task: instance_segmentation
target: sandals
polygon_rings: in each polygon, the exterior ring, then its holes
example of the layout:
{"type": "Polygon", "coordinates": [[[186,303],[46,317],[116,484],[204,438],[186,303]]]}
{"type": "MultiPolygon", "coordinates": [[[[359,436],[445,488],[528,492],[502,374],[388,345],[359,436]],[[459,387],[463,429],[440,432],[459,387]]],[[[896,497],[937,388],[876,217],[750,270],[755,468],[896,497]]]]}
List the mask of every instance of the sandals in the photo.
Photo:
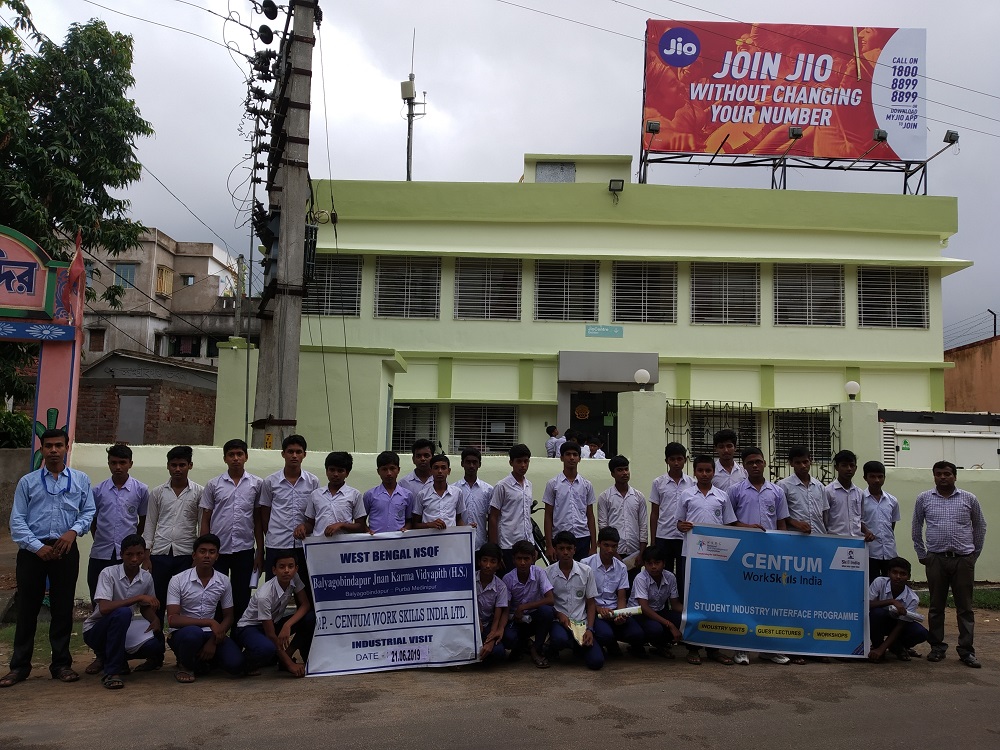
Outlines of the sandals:
{"type": "Polygon", "coordinates": [[[790,657],[789,656],[791,664],[798,665],[804,665],[807,663],[805,658],[801,656],[796,656],[794,655],[790,657]]]}
{"type": "Polygon", "coordinates": [[[151,659],[148,659],[130,671],[137,673],[148,672],[159,670],[162,666],[162,661],[155,661],[151,659]]]}
{"type": "Polygon", "coordinates": [[[103,659],[97,657],[85,668],[84,672],[88,675],[94,675],[98,674],[102,671],[104,664],[103,659]]]}
{"type": "Polygon", "coordinates": [[[700,656],[697,652],[689,652],[686,658],[687,663],[694,665],[702,665],[702,660],[700,656]]]}
{"type": "Polygon", "coordinates": [[[101,678],[101,682],[105,688],[112,690],[122,689],[125,685],[124,682],[119,675],[106,675],[101,678]]]}
{"type": "Polygon", "coordinates": [[[909,662],[912,658],[906,650],[901,650],[895,653],[896,658],[900,661],[909,662]]]}
{"type": "Polygon", "coordinates": [[[188,671],[184,670],[177,670],[174,675],[175,679],[178,683],[187,684],[193,683],[196,679],[195,675],[188,671]]]}
{"type": "Polygon", "coordinates": [[[550,667],[550,664],[546,657],[541,655],[536,655],[532,654],[532,660],[535,666],[540,669],[546,669],[550,667]]]}
{"type": "Polygon", "coordinates": [[[27,679],[28,673],[24,672],[12,671],[0,678],[0,688],[10,687],[27,679]]]}
{"type": "Polygon", "coordinates": [[[714,661],[720,664],[729,666],[735,663],[733,659],[725,654],[717,653],[712,657],[714,661]]]}
{"type": "Polygon", "coordinates": [[[78,674],[70,667],[66,666],[58,669],[52,673],[52,678],[64,683],[72,683],[78,681],[80,678],[78,674]]]}

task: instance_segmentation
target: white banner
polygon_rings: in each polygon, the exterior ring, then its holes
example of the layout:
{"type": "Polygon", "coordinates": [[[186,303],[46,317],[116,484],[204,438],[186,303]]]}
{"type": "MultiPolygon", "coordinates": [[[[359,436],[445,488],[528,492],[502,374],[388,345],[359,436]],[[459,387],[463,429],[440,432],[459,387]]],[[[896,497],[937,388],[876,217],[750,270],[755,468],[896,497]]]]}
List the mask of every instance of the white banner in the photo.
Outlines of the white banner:
{"type": "Polygon", "coordinates": [[[482,644],[475,591],[474,568],[474,531],[470,526],[445,529],[307,538],[304,547],[316,609],[316,626],[307,667],[309,676],[381,671],[405,668],[457,665],[475,662],[482,644]]]}

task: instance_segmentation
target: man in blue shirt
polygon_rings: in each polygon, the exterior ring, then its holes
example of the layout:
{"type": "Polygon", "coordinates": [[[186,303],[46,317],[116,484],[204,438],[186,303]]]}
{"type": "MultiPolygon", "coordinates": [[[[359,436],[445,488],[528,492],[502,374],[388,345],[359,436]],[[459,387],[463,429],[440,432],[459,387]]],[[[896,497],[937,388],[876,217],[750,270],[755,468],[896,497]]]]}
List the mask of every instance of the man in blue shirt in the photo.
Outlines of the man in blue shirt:
{"type": "Polygon", "coordinates": [[[10,521],[11,538],[19,547],[16,562],[16,579],[18,594],[18,610],[10,672],[0,679],[0,687],[9,687],[27,678],[32,668],[31,660],[38,617],[48,580],[51,618],[49,633],[52,656],[50,671],[53,678],[65,682],[74,682],[80,678],[72,668],[70,645],[75,588],[79,570],[79,551],[75,540],[88,530],[95,514],[95,505],[89,476],[65,466],[70,439],[63,429],[44,431],[40,439],[44,465],[42,469],[23,476],[16,487],[10,521]]]}

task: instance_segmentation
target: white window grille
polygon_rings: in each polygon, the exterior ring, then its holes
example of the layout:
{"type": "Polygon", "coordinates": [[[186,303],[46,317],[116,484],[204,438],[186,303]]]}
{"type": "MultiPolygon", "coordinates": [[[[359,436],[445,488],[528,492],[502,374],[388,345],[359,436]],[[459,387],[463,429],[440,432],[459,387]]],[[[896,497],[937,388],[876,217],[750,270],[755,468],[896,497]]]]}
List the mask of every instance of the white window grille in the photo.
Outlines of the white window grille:
{"type": "Polygon", "coordinates": [[[843,267],[839,265],[801,264],[776,264],[774,268],[774,325],[825,326],[844,326],[844,276],[843,267]]]}
{"type": "Polygon", "coordinates": [[[133,263],[116,263],[114,266],[114,285],[126,288],[135,288],[135,278],[137,265],[133,263]]]}
{"type": "Polygon", "coordinates": [[[417,319],[435,319],[439,318],[441,267],[440,258],[430,258],[378,256],[376,267],[375,305],[374,316],[417,319]]]}
{"type": "Polygon", "coordinates": [[[303,313],[310,314],[355,317],[360,315],[361,286],[362,282],[362,257],[355,255],[325,255],[316,256],[313,280],[308,286],[307,295],[303,300],[303,313]]]}
{"type": "Polygon", "coordinates": [[[521,296],[521,263],[520,259],[478,259],[458,258],[456,262],[454,319],[496,320],[519,320],[521,296]]]}
{"type": "Polygon", "coordinates": [[[691,322],[698,324],[729,324],[760,325],[760,265],[752,263],[729,263],[695,262],[691,264],[691,322]]]}
{"type": "Polygon", "coordinates": [[[454,404],[452,408],[450,451],[457,455],[465,448],[472,447],[479,449],[483,453],[503,454],[507,452],[518,440],[518,410],[516,406],[469,404],[454,404]]]}
{"type": "Polygon", "coordinates": [[[592,261],[569,260],[565,261],[539,261],[535,265],[536,276],[535,283],[535,320],[543,320],[596,322],[598,313],[599,263],[592,261]]]}
{"type": "Polygon", "coordinates": [[[904,268],[859,266],[858,272],[859,327],[905,328],[920,328],[925,329],[929,327],[929,301],[928,270],[924,268],[904,268]]]}
{"type": "Polygon", "coordinates": [[[617,262],[613,262],[613,321],[618,322],[643,322],[676,323],[677,297],[677,264],[670,262],[617,262]]]}

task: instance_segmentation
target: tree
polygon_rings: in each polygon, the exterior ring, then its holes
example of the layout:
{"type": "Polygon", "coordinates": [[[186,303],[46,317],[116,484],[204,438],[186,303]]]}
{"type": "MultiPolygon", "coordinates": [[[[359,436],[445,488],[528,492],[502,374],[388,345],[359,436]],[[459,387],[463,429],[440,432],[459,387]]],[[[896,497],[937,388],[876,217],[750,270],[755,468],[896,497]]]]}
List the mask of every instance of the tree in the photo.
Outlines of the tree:
{"type": "MultiPolygon", "coordinates": [[[[140,245],[139,238],[145,227],[128,217],[129,200],[112,196],[110,191],[123,189],[141,177],[141,165],[134,151],[137,140],[154,132],[127,94],[132,85],[133,39],[128,35],[111,32],[102,20],[71,25],[61,46],[34,29],[25,0],[0,0],[0,9],[15,13],[11,26],[0,24],[0,222],[32,238],[53,257],[68,259],[77,231],[81,233],[83,250],[101,247],[113,256],[140,245]]],[[[24,347],[0,346],[0,360],[14,357],[23,362],[24,347]]],[[[102,296],[113,305],[119,304],[123,288],[112,285],[102,296]]],[[[0,379],[0,396],[13,392],[0,379]]],[[[10,369],[0,364],[0,374],[10,369]]]]}

